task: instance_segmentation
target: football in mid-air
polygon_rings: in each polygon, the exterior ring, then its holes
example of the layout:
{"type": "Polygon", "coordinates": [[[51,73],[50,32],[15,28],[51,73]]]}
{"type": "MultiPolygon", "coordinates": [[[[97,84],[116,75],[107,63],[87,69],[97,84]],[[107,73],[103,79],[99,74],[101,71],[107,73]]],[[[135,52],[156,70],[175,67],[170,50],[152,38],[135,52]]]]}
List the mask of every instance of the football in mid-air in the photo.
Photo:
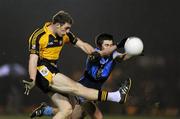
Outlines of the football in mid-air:
{"type": "Polygon", "coordinates": [[[126,41],[124,46],[125,50],[126,53],[130,55],[140,55],[142,53],[144,45],[143,44],[142,40],[139,38],[134,36],[132,37],[128,37],[126,41]]]}

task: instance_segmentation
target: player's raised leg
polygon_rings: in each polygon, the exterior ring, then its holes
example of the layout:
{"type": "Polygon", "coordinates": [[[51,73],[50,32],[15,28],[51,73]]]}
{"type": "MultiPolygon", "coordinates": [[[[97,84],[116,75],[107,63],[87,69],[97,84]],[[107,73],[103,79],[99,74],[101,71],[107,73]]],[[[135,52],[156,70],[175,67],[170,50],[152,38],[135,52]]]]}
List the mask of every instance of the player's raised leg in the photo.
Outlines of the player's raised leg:
{"type": "MultiPolygon", "coordinates": [[[[69,93],[85,97],[93,100],[97,100],[98,98],[98,96],[96,95],[93,95],[94,98],[92,98],[90,94],[92,94],[93,92],[97,92],[96,94],[98,93],[98,90],[92,89],[87,88],[76,82],[70,79],[70,81],[67,77],[63,79],[64,76],[59,76],[55,78],[60,78],[60,79],[54,79],[54,81],[57,81],[57,83],[63,85],[61,89],[59,86],[56,85],[51,87],[55,87],[54,89],[59,92],[69,92],[69,93]],[[80,85],[80,88],[74,88],[79,85],[80,85]],[[61,82],[60,80],[61,78],[63,80],[61,84],[61,82]],[[84,91],[88,91],[88,93],[86,92],[84,92],[84,91]],[[83,93],[81,91],[83,90],[83,93]],[[72,87],[73,86],[75,87],[72,87]],[[90,90],[90,93],[89,92],[90,90]]],[[[108,92],[106,98],[107,99],[102,101],[107,101],[118,102],[122,104],[125,103],[130,89],[131,87],[131,79],[129,78],[122,83],[120,89],[114,92],[108,92]]],[[[62,102],[59,103],[58,108],[54,108],[47,106],[45,106],[45,104],[40,105],[37,109],[35,109],[31,115],[33,117],[39,117],[43,115],[50,116],[55,115],[57,112],[60,116],[59,109],[62,109],[63,105],[60,105],[62,102]]],[[[53,99],[55,103],[60,101],[56,100],[56,97],[60,97],[58,96],[53,96],[55,97],[51,99],[53,99]]],[[[72,111],[70,105],[69,108],[66,109],[69,110],[68,115],[71,111],[72,111]]],[[[81,115],[79,116],[77,116],[77,118],[83,116],[81,115]]],[[[103,96],[102,94],[101,96],[103,96]]],[[[66,104],[68,105],[70,104],[66,104]]]]}
{"type": "Polygon", "coordinates": [[[62,74],[58,73],[53,77],[52,84],[51,86],[52,90],[62,93],[66,93],[80,96],[85,98],[89,100],[109,101],[116,102],[124,103],[125,102],[131,86],[131,79],[126,80],[126,83],[123,83],[123,84],[118,91],[113,92],[109,92],[104,90],[98,90],[90,88],[85,87],[79,83],[74,81],[66,76],[62,74]]]}
{"type": "Polygon", "coordinates": [[[120,88],[119,89],[121,96],[120,104],[121,103],[122,104],[126,102],[128,94],[130,90],[132,81],[131,78],[126,79],[123,83],[122,83],[120,88]]]}
{"type": "Polygon", "coordinates": [[[90,100],[97,100],[98,98],[98,90],[93,89],[85,87],[79,83],[74,81],[68,77],[60,73],[56,74],[53,78],[51,87],[53,91],[54,90],[58,92],[70,94],[75,95],[81,96],[90,100]]]}

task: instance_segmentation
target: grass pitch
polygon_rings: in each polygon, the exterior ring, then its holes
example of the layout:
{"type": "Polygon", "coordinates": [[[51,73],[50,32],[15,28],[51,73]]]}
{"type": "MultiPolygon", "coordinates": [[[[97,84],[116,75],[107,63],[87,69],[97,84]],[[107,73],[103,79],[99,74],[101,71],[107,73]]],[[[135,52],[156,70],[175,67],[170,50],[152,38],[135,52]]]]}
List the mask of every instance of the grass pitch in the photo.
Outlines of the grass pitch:
{"type": "MultiPolygon", "coordinates": [[[[139,116],[105,116],[104,119],[179,119],[180,117],[153,117],[139,116]]],[[[27,117],[26,115],[24,116],[20,116],[14,115],[16,116],[11,115],[13,116],[0,116],[0,119],[30,119],[27,114],[27,117]]],[[[35,118],[38,119],[52,119],[48,117],[42,117],[40,118],[35,118]]],[[[91,118],[87,118],[85,119],[89,119],[91,118]]]]}

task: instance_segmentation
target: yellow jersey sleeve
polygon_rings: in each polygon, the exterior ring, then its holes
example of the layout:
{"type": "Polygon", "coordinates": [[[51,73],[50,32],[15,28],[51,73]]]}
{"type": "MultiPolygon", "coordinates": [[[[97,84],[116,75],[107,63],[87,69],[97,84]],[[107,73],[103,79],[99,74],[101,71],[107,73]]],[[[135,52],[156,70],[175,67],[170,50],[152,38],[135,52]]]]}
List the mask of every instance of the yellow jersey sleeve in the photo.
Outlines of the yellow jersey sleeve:
{"type": "Polygon", "coordinates": [[[40,47],[40,42],[39,42],[41,37],[44,33],[44,30],[42,29],[39,29],[35,30],[29,39],[29,53],[31,54],[35,54],[39,55],[40,47]]]}

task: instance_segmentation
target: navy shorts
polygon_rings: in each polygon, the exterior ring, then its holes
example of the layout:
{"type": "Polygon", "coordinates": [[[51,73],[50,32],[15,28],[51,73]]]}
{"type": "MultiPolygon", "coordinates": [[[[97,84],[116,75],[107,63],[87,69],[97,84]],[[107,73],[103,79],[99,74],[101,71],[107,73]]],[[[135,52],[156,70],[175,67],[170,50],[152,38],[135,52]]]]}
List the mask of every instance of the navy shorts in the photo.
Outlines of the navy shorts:
{"type": "Polygon", "coordinates": [[[94,81],[85,77],[84,75],[79,81],[79,83],[80,83],[84,86],[89,88],[98,89],[96,90],[101,90],[101,88],[104,82],[100,81],[94,81]]]}

